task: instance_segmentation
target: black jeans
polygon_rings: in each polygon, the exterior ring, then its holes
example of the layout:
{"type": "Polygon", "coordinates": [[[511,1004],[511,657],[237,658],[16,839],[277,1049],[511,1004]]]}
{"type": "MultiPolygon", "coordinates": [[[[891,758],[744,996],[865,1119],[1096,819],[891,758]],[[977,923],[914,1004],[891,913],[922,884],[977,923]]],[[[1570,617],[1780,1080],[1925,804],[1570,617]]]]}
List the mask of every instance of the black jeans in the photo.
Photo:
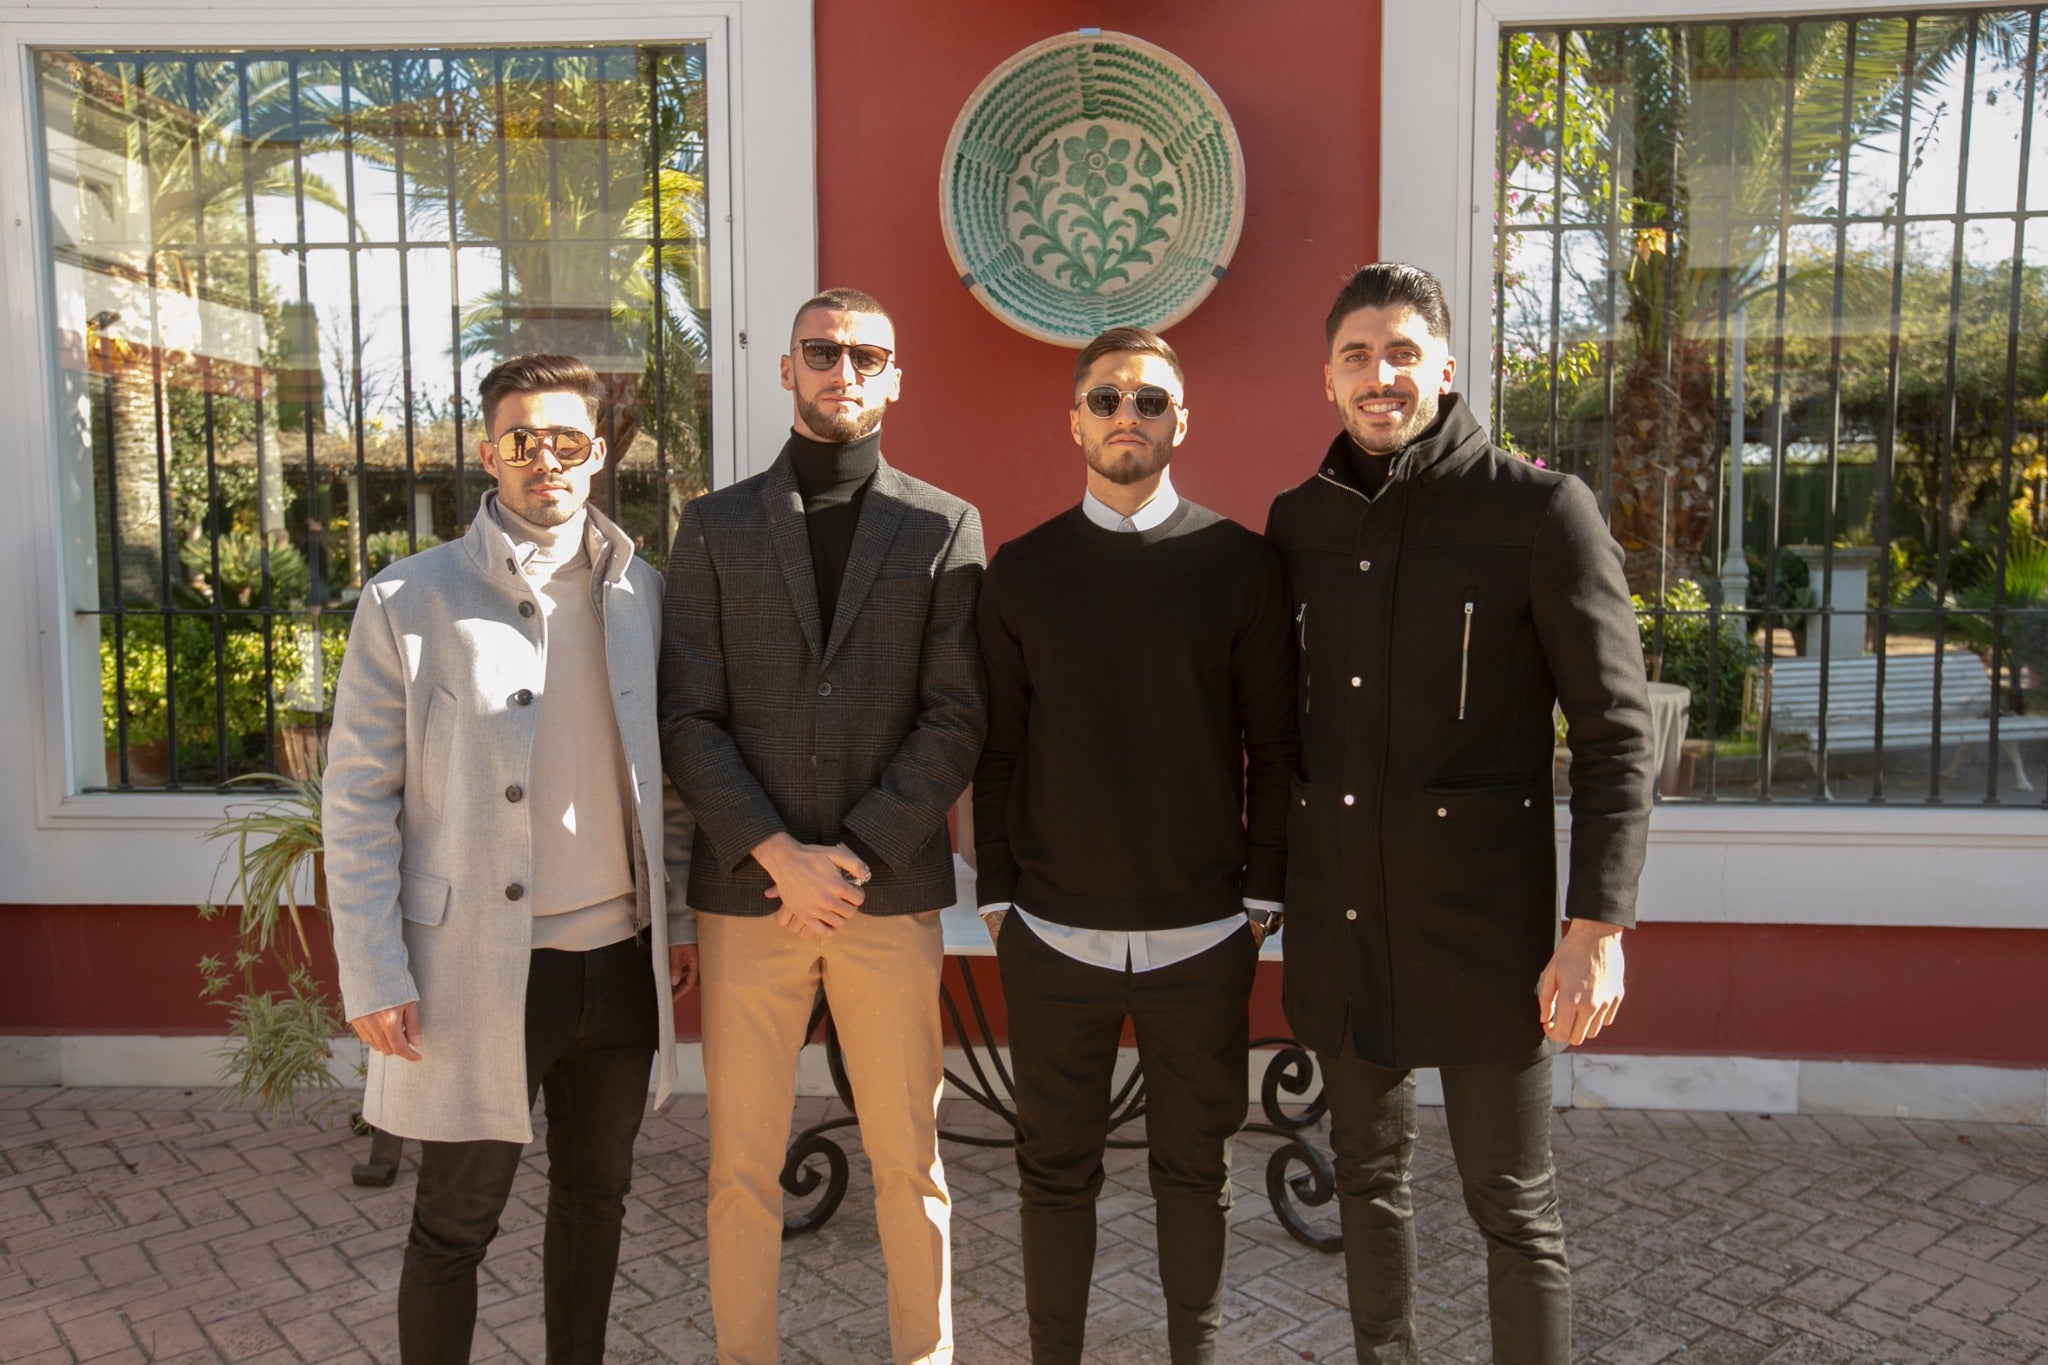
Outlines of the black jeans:
{"type": "MultiPolygon", "coordinates": [[[[533,950],[526,1002],[526,1070],[530,1104],[537,1090],[546,1095],[549,1188],[543,1255],[546,1360],[552,1365],[601,1363],[634,1143],[644,1112],[659,1029],[649,945],[637,938],[585,952],[533,950]]],[[[423,1142],[412,1226],[398,1290],[399,1349],[404,1365],[458,1365],[469,1360],[477,1309],[477,1270],[495,1234],[524,1150],[518,1142],[423,1142]]]]}
{"type": "Polygon", "coordinates": [[[1111,1086],[1124,1020],[1132,1020],[1145,1087],[1149,1175],[1156,1206],[1159,1267],[1167,1308],[1169,1351],[1174,1365],[1215,1365],[1230,1207],[1230,1146],[1247,1110],[1248,1000],[1257,956],[1248,927],[1194,958],[1148,972],[1114,971],[1074,961],[1044,942],[1014,913],[1005,918],[997,943],[1015,1081],[1021,1244],[1028,1320],[1034,1365],[1076,1365],[1081,1360],[1096,1241],[1096,1201],[1105,1177],[1102,1163],[1112,1099],[1111,1086]]]}
{"type": "MultiPolygon", "coordinates": [[[[1467,1208],[1486,1242],[1490,1317],[1495,1361],[1569,1365],[1571,1294],[1550,1142],[1552,1063],[1545,1058],[1522,1064],[1441,1067],[1447,1124],[1467,1208]]],[[[1408,1168],[1417,1132],[1413,1073],[1374,1066],[1357,1058],[1347,1037],[1337,1055],[1318,1054],[1331,1120],[1331,1141],[1358,1361],[1417,1361],[1412,1315],[1417,1256],[1408,1168]]]]}

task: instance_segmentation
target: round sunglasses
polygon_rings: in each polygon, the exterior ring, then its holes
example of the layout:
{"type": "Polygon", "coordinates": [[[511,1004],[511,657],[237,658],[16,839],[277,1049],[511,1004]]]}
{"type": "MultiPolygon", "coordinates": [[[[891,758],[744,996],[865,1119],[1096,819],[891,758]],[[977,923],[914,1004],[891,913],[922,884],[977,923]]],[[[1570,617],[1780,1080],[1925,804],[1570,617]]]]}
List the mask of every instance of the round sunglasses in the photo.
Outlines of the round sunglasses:
{"type": "Polygon", "coordinates": [[[1113,418],[1120,410],[1126,397],[1133,402],[1137,415],[1143,419],[1156,419],[1164,415],[1176,405],[1176,399],[1167,389],[1156,385],[1144,385],[1133,391],[1124,391],[1111,384],[1101,384],[1087,390],[1075,406],[1085,406],[1092,415],[1104,419],[1113,418]]]}
{"type": "Polygon", "coordinates": [[[589,459],[593,449],[593,437],[576,429],[566,428],[532,429],[515,426],[497,437],[493,444],[501,462],[511,467],[521,468],[533,463],[543,446],[551,449],[558,464],[566,468],[579,465],[589,459]]]}
{"type": "Polygon", "coordinates": [[[850,358],[855,373],[864,378],[871,378],[880,374],[890,363],[892,352],[889,348],[872,345],[843,343],[827,339],[816,338],[798,340],[797,350],[808,367],[817,371],[829,371],[837,366],[843,353],[850,358]]]}

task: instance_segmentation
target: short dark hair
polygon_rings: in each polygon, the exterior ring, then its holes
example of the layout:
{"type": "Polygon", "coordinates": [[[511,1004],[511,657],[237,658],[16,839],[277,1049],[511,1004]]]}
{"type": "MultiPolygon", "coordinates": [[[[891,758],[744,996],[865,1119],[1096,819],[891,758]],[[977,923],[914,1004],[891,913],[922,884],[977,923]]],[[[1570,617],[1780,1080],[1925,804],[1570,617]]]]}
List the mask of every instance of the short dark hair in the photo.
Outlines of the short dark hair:
{"type": "Polygon", "coordinates": [[[1360,308],[1407,307],[1421,316],[1431,335],[1448,344],[1450,340],[1450,317],[1441,282],[1432,273],[1418,266],[1399,262],[1377,262],[1357,270],[1339,291],[1326,319],[1326,344],[1333,344],[1342,319],[1360,308]]]}
{"type": "Polygon", "coordinates": [[[815,309],[819,309],[875,316],[889,322],[893,330],[893,320],[880,302],[873,296],[859,289],[848,287],[836,287],[823,290],[805,301],[796,311],[792,318],[791,343],[797,341],[796,328],[805,314],[815,309]]]}
{"type": "Polygon", "coordinates": [[[606,394],[602,380],[592,368],[577,357],[560,354],[534,353],[513,357],[501,362],[486,374],[480,385],[480,396],[487,431],[493,424],[498,400],[505,395],[553,392],[572,392],[583,398],[593,427],[597,426],[606,394]]]}
{"type": "Polygon", "coordinates": [[[1158,356],[1167,363],[1177,383],[1185,386],[1185,376],[1176,352],[1162,337],[1146,329],[1130,326],[1120,326],[1108,329],[1091,340],[1078,354],[1074,372],[1074,383],[1077,388],[1097,361],[1106,355],[1117,353],[1138,353],[1158,356]]]}

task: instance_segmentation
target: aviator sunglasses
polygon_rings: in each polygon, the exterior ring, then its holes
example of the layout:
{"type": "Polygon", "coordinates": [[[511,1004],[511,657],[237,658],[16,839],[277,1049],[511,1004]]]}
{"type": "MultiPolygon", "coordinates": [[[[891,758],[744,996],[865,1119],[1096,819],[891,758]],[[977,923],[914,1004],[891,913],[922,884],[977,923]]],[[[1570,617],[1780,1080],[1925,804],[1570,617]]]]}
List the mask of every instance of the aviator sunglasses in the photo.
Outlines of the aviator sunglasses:
{"type": "Polygon", "coordinates": [[[1088,389],[1076,406],[1085,406],[1092,415],[1106,419],[1115,417],[1127,397],[1132,400],[1138,416],[1143,419],[1156,419],[1166,414],[1176,403],[1168,389],[1154,385],[1144,385],[1133,391],[1124,391],[1111,384],[1101,384],[1088,389]]]}
{"type": "Polygon", "coordinates": [[[843,353],[850,358],[855,373],[864,378],[871,378],[880,374],[891,361],[891,349],[873,345],[842,343],[826,339],[802,339],[797,344],[797,349],[808,367],[817,371],[828,371],[836,367],[843,353]]]}
{"type": "Polygon", "coordinates": [[[543,445],[550,447],[557,462],[565,468],[577,466],[586,461],[592,453],[593,439],[589,434],[570,428],[533,429],[516,426],[499,436],[494,443],[498,458],[506,465],[517,468],[524,467],[533,462],[543,445]]]}

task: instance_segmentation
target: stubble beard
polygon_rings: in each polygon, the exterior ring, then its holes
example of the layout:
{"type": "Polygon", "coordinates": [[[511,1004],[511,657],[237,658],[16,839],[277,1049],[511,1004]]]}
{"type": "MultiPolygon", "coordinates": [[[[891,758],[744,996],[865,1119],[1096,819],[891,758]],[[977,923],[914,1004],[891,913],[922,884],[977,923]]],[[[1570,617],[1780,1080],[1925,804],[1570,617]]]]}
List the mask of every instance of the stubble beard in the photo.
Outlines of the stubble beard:
{"type": "Polygon", "coordinates": [[[1390,433],[1379,430],[1362,432],[1358,413],[1352,403],[1369,400],[1362,397],[1347,402],[1340,410],[1342,421],[1354,444],[1369,454],[1389,457],[1398,453],[1422,434],[1435,422],[1440,410],[1439,395],[1425,391],[1419,395],[1415,409],[1407,421],[1390,433]]]}
{"type": "Polygon", "coordinates": [[[1170,461],[1171,446],[1146,437],[1148,454],[1144,456],[1120,450],[1113,453],[1108,450],[1106,440],[1090,442],[1083,447],[1088,467],[1108,482],[1121,486],[1134,485],[1158,474],[1170,461]]]}
{"type": "Polygon", "coordinates": [[[820,394],[816,400],[799,400],[799,413],[806,428],[827,444],[845,444],[862,439],[873,432],[881,423],[884,413],[881,407],[863,407],[855,414],[825,409],[821,400],[828,395],[820,394]]]}

